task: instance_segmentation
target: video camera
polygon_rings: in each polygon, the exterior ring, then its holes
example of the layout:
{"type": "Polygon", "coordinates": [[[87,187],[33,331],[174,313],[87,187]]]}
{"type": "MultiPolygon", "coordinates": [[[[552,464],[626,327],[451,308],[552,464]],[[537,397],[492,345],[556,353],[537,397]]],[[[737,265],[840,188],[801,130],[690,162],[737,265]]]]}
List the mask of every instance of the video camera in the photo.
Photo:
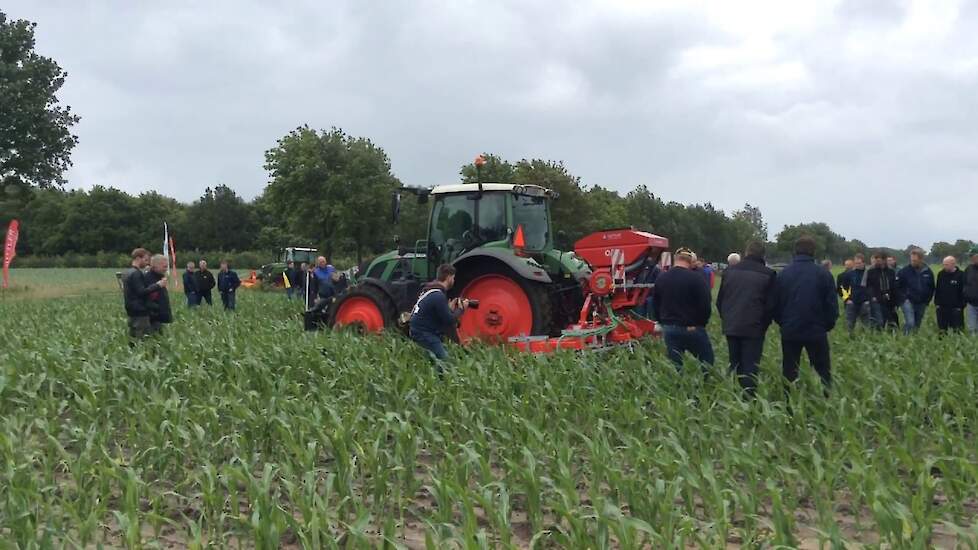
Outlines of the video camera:
{"type": "Polygon", "coordinates": [[[472,299],[468,299],[468,308],[470,309],[474,309],[474,310],[479,308],[479,300],[472,299]]]}

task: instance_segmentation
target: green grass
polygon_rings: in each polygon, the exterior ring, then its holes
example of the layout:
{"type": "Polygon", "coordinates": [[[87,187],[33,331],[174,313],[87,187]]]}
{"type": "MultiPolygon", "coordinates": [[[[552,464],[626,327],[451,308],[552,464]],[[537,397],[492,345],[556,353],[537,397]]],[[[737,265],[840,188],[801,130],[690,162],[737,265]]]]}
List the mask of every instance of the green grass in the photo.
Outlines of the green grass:
{"type": "Polygon", "coordinates": [[[4,290],[2,299],[17,300],[88,296],[119,293],[119,287],[115,274],[123,269],[85,268],[59,269],[55,268],[11,268],[10,273],[10,287],[4,290]]]}
{"type": "MultiPolygon", "coordinates": [[[[978,547],[978,442],[975,437],[978,385],[974,340],[962,335],[938,339],[931,323],[915,338],[865,332],[850,340],[839,328],[832,336],[836,386],[825,400],[810,369],[805,369],[790,410],[783,406],[776,332],[769,333],[758,402],[746,403],[721,367],[705,382],[693,364],[678,376],[656,342],[629,353],[532,357],[493,347],[457,352],[454,368],[440,381],[417,348],[397,337],[371,338],[299,331],[299,306],[274,293],[242,292],[237,313],[228,315],[216,308],[187,312],[175,295],[176,322],[159,338],[130,351],[119,296],[102,288],[101,275],[87,272],[78,278],[99,281],[100,294],[73,299],[9,300],[0,305],[0,539],[2,547],[300,547],[313,548],[432,547],[678,548],[683,547],[848,547],[857,544],[889,548],[978,547]]],[[[720,365],[727,358],[715,324],[712,328],[720,365]]]]}

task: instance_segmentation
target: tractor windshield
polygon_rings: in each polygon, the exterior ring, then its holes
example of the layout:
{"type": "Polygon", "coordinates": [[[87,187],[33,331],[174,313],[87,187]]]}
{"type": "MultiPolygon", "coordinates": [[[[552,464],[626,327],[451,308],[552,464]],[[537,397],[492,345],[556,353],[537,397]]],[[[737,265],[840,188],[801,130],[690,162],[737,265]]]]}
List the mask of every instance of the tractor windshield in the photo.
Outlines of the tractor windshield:
{"type": "Polygon", "coordinates": [[[550,239],[549,228],[549,220],[546,199],[542,197],[538,197],[522,195],[514,195],[513,221],[514,229],[522,224],[525,241],[525,249],[536,251],[545,249],[550,239]]]}

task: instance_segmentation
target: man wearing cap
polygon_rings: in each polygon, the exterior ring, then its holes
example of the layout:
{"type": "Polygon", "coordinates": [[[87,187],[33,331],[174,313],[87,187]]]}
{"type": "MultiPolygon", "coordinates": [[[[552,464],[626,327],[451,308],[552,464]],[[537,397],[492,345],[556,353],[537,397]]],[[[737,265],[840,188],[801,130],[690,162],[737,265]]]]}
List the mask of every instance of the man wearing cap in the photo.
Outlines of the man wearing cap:
{"type": "Polygon", "coordinates": [[[706,329],[711,313],[711,295],[708,283],[702,274],[692,270],[695,254],[687,248],[681,248],[676,251],[672,268],[658,276],[653,292],[652,309],[654,319],[662,326],[664,338],[669,358],[678,368],[682,368],[684,352],[688,352],[703,364],[704,373],[707,365],[714,364],[714,352],[706,329]]]}
{"type": "Polygon", "coordinates": [[[965,319],[969,333],[974,334],[978,334],[978,245],[970,250],[970,263],[965,272],[964,296],[966,304],[965,309],[965,319]]]}

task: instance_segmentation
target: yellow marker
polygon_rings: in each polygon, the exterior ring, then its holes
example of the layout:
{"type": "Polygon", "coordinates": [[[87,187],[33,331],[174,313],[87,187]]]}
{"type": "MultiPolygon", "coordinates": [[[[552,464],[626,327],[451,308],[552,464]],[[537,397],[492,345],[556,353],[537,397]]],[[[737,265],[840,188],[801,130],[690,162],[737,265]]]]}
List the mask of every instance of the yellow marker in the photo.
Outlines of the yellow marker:
{"type": "Polygon", "coordinates": [[[283,272],[283,278],[284,286],[286,289],[291,288],[291,284],[288,276],[286,272],[283,272]]]}

